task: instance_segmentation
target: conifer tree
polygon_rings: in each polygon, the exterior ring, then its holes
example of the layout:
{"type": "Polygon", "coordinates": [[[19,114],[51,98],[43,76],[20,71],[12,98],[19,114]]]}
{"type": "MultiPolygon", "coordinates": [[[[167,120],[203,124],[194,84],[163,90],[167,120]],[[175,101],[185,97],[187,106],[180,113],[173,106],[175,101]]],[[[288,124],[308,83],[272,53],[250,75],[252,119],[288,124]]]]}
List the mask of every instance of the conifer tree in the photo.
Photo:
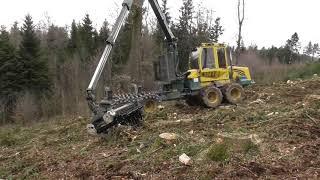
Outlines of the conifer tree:
{"type": "Polygon", "coordinates": [[[23,65],[23,70],[21,73],[23,77],[22,79],[25,90],[28,90],[35,93],[42,92],[50,89],[50,85],[48,69],[46,59],[41,53],[40,42],[36,35],[34,26],[31,15],[26,15],[22,29],[22,40],[19,51],[19,60],[23,65]]]}
{"type": "Polygon", "coordinates": [[[183,71],[187,69],[188,65],[189,54],[194,47],[196,46],[196,42],[192,35],[192,30],[193,32],[192,26],[192,22],[194,10],[193,1],[191,0],[183,0],[183,4],[179,11],[180,11],[179,21],[177,25],[175,27],[175,34],[177,35],[178,39],[178,49],[180,64],[180,70],[183,71]]]}
{"type": "Polygon", "coordinates": [[[286,51],[284,59],[284,63],[289,64],[291,64],[298,60],[298,56],[300,47],[299,38],[298,34],[296,32],[290,37],[292,38],[288,39],[286,44],[284,48],[286,51]]]}
{"type": "Polygon", "coordinates": [[[89,61],[90,56],[94,55],[96,50],[95,39],[95,34],[94,29],[92,25],[92,22],[88,14],[86,14],[80,27],[79,28],[80,42],[79,47],[80,45],[80,57],[82,61],[89,61]]]}
{"type": "Polygon", "coordinates": [[[74,53],[78,47],[79,39],[79,31],[76,23],[75,20],[73,20],[71,25],[70,38],[68,44],[68,48],[71,53],[74,53]]]}
{"type": "Polygon", "coordinates": [[[98,39],[98,47],[100,48],[104,48],[106,44],[106,42],[108,38],[110,33],[109,24],[107,20],[104,20],[102,27],[100,29],[98,39]]]}
{"type": "Polygon", "coordinates": [[[18,28],[18,23],[16,20],[10,30],[9,37],[10,35],[10,40],[12,44],[12,46],[13,44],[15,48],[18,49],[22,39],[21,37],[21,33],[19,27],[18,28]]]}
{"type": "Polygon", "coordinates": [[[311,41],[310,41],[307,46],[306,46],[304,50],[304,54],[308,55],[306,56],[311,56],[313,52],[313,45],[311,41]]]}
{"type": "Polygon", "coordinates": [[[318,43],[315,43],[313,46],[312,51],[313,49],[312,54],[312,60],[314,60],[314,57],[318,55],[320,55],[320,48],[318,43]]]}
{"type": "Polygon", "coordinates": [[[3,118],[6,120],[10,120],[15,108],[16,101],[18,94],[23,89],[21,79],[22,79],[21,75],[22,65],[17,59],[15,47],[10,42],[9,37],[9,33],[2,27],[0,34],[0,90],[0,100],[3,105],[5,110],[3,118]]]}
{"type": "Polygon", "coordinates": [[[209,22],[209,18],[208,20],[204,15],[203,10],[203,8],[199,8],[201,9],[198,9],[196,17],[196,26],[194,27],[195,31],[194,33],[193,31],[193,38],[197,39],[196,40],[196,45],[198,45],[202,43],[203,42],[209,42],[210,40],[209,22]]]}
{"type": "Polygon", "coordinates": [[[1,81],[0,86],[0,94],[1,96],[8,95],[12,92],[16,92],[21,90],[22,89],[21,84],[17,82],[19,79],[20,73],[17,69],[21,69],[21,63],[18,62],[16,58],[16,51],[14,47],[10,42],[9,37],[9,33],[4,29],[2,29],[0,35],[0,77],[1,81]]]}
{"type": "Polygon", "coordinates": [[[308,56],[311,56],[312,59],[310,60],[314,61],[314,57],[318,54],[320,50],[319,45],[318,43],[312,44],[311,40],[305,48],[304,53],[305,54],[308,56]]]}
{"type": "Polygon", "coordinates": [[[287,44],[286,45],[291,51],[295,53],[299,53],[300,44],[299,41],[299,37],[297,33],[295,32],[291,37],[291,38],[287,40],[287,44]]]}
{"type": "Polygon", "coordinates": [[[224,30],[221,25],[221,18],[217,17],[219,18],[216,18],[216,19],[213,26],[209,28],[209,37],[211,41],[217,43],[219,39],[219,37],[223,34],[224,30]]]}
{"type": "Polygon", "coordinates": [[[112,56],[112,71],[113,73],[117,73],[121,71],[124,65],[128,62],[129,58],[129,54],[131,50],[133,25],[132,23],[133,19],[133,13],[130,13],[128,18],[124,26],[120,32],[113,49],[112,56]]]}

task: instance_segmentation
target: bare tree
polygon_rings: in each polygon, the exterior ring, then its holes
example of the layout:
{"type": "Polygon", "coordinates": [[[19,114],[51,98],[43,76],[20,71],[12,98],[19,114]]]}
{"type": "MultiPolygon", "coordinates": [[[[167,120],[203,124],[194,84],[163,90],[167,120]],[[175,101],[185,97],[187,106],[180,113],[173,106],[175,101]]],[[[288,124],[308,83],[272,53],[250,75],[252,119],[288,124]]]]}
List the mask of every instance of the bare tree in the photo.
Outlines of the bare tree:
{"type": "Polygon", "coordinates": [[[245,2],[246,1],[242,0],[242,3],[241,3],[241,0],[238,0],[238,4],[237,8],[238,14],[238,19],[239,27],[237,44],[236,53],[236,60],[235,64],[237,65],[238,63],[241,51],[242,34],[242,27],[245,15],[245,2]],[[242,16],[241,13],[241,5],[242,4],[242,16]]]}

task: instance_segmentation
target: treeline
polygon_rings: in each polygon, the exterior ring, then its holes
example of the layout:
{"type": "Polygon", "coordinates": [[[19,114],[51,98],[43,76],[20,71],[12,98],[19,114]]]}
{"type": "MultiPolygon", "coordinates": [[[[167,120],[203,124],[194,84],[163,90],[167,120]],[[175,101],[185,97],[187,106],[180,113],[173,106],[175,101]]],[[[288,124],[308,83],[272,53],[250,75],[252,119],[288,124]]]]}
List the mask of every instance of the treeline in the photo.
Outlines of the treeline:
{"type": "Polygon", "coordinates": [[[258,50],[259,49],[255,46],[251,46],[247,49],[255,51],[262,57],[266,60],[269,65],[271,65],[276,62],[283,64],[290,64],[301,63],[319,61],[318,57],[320,56],[320,48],[318,43],[315,43],[309,42],[307,46],[303,48],[302,46],[301,48],[301,44],[299,41],[300,39],[298,33],[294,33],[291,37],[292,38],[288,39],[284,45],[280,47],[277,47],[273,46],[269,48],[264,48],[264,47],[258,50]]]}
{"type": "MultiPolygon", "coordinates": [[[[110,32],[111,25],[105,20],[99,30],[95,28],[88,14],[79,22],[73,21],[69,27],[61,27],[51,23],[40,26],[33,22],[31,15],[26,15],[23,24],[14,23],[10,28],[2,26],[0,34],[0,123],[13,122],[21,122],[63,115],[81,115],[89,113],[85,99],[85,91],[110,32]]],[[[147,84],[153,82],[153,74],[152,61],[165,51],[166,42],[158,24],[155,27],[142,23],[147,12],[143,7],[140,1],[136,1],[133,6],[133,10],[119,36],[101,81],[98,94],[103,91],[103,85],[114,83],[114,87],[124,88],[128,81],[132,81],[147,84]]],[[[213,18],[213,10],[207,10],[202,7],[195,9],[192,0],[184,0],[180,10],[180,15],[178,21],[173,21],[168,12],[167,1],[162,0],[162,8],[173,31],[179,40],[178,46],[180,57],[181,70],[185,70],[188,65],[188,55],[191,50],[202,42],[217,42],[224,29],[220,24],[220,18],[213,18]]]]}

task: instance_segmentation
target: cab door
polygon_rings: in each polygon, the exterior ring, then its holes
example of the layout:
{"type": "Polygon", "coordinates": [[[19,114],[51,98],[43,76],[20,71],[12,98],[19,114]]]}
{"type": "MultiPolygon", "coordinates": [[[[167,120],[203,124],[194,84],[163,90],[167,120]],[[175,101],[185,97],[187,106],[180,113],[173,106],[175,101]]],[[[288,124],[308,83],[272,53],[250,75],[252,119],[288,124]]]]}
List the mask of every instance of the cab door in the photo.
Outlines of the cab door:
{"type": "Polygon", "coordinates": [[[227,69],[224,67],[227,67],[226,52],[222,50],[226,49],[225,48],[207,47],[203,47],[200,54],[200,64],[199,62],[200,68],[200,81],[205,85],[214,81],[228,80],[229,78],[229,73],[227,69]],[[222,61],[226,62],[220,65],[220,62],[224,62],[222,61]]]}

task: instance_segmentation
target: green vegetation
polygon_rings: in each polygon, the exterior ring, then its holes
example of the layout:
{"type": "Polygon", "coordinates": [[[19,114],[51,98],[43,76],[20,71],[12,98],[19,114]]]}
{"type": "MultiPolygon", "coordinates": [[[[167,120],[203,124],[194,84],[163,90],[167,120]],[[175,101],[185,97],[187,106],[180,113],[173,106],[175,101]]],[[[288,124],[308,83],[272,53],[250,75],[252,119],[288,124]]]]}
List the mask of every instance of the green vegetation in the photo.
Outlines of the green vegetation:
{"type": "Polygon", "coordinates": [[[250,123],[255,123],[260,122],[266,120],[266,116],[265,112],[261,112],[257,111],[259,112],[251,112],[246,118],[249,124],[250,123]]]}
{"type": "Polygon", "coordinates": [[[25,144],[29,137],[27,137],[32,135],[33,134],[29,134],[29,132],[19,127],[13,127],[9,126],[8,128],[3,128],[0,133],[0,146],[14,146],[18,145],[25,144]]]}
{"type": "Polygon", "coordinates": [[[271,66],[262,68],[260,70],[258,66],[257,69],[252,68],[254,72],[253,74],[253,78],[257,83],[262,84],[272,84],[275,82],[281,82],[289,80],[303,79],[307,79],[311,77],[316,74],[319,75],[320,73],[320,63],[318,62],[307,62],[309,63],[301,64],[294,64],[290,65],[280,64],[275,64],[271,66]]]}
{"type": "Polygon", "coordinates": [[[15,133],[5,133],[7,134],[1,133],[0,138],[0,145],[3,146],[12,146],[17,144],[18,138],[13,134],[15,133]]]}
{"type": "Polygon", "coordinates": [[[208,159],[212,160],[213,161],[224,162],[228,160],[230,156],[229,148],[228,144],[224,143],[220,143],[222,144],[216,144],[210,147],[207,155],[208,159]]]}
{"type": "Polygon", "coordinates": [[[285,79],[287,80],[292,79],[290,80],[301,78],[299,79],[304,79],[309,78],[316,74],[319,75],[320,75],[320,63],[309,63],[305,65],[298,69],[291,70],[289,73],[287,78],[285,79]]]}
{"type": "Polygon", "coordinates": [[[243,149],[244,153],[248,154],[249,153],[255,153],[259,152],[259,146],[250,141],[248,142],[243,144],[243,149]]]}

